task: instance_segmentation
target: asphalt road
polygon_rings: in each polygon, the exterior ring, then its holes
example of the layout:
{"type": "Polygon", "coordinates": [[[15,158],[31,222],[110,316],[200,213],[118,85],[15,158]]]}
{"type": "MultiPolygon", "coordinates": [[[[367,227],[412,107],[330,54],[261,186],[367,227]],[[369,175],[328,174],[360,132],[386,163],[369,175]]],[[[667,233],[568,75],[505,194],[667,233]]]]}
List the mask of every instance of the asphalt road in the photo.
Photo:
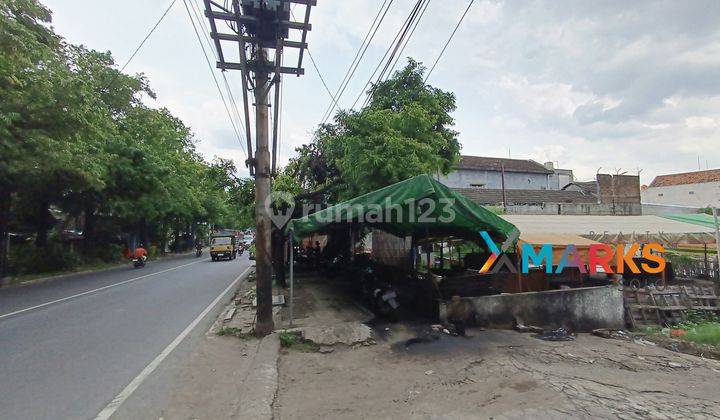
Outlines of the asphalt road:
{"type": "Polygon", "coordinates": [[[168,359],[188,352],[211,325],[217,314],[231,297],[231,290],[223,293],[249,265],[246,255],[232,261],[211,262],[207,251],[200,259],[192,256],[150,263],[143,269],[121,268],[94,274],[84,274],[23,286],[0,289],[0,419],[74,419],[93,418],[155,362],[160,354],[186,333],[175,352],[168,359]]]}

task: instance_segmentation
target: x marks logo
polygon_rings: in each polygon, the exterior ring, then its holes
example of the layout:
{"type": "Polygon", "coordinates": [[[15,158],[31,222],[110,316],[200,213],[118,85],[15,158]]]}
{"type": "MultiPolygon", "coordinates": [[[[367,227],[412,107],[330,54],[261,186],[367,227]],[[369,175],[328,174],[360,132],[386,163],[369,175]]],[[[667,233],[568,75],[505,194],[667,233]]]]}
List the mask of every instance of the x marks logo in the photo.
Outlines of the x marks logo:
{"type": "Polygon", "coordinates": [[[481,268],[479,273],[497,273],[502,266],[507,266],[512,272],[515,268],[508,256],[504,254],[515,242],[518,238],[520,233],[516,228],[507,236],[505,241],[501,244],[499,248],[489,235],[487,231],[481,231],[479,232],[481,236],[486,243],[488,249],[491,253],[491,255],[481,268]],[[495,265],[495,267],[491,272],[490,269],[500,257],[500,263],[495,265]]]}

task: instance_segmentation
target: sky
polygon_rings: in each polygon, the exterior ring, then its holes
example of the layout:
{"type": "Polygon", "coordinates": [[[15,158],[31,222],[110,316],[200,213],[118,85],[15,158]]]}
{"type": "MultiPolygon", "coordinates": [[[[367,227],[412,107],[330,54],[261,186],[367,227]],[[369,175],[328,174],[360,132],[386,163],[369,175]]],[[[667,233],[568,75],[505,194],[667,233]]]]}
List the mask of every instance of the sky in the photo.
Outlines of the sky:
{"type": "MultiPolygon", "coordinates": [[[[457,109],[453,114],[463,154],[552,161],[563,168],[573,169],[578,180],[591,180],[597,172],[639,174],[646,185],[655,175],[720,167],[720,5],[720,1],[563,1],[547,0],[525,1],[476,0],[427,83],[455,94],[457,109]]],[[[152,107],[166,107],[194,130],[199,151],[209,160],[216,156],[234,159],[241,167],[245,157],[226,114],[182,0],[177,0],[169,14],[126,69],[127,73],[145,73],[159,98],[145,101],[152,107]]],[[[311,15],[312,31],[308,33],[309,48],[321,74],[305,59],[305,76],[284,78],[279,161],[283,165],[294,155],[294,148],[308,141],[331,101],[320,79],[320,75],[335,92],[380,7],[381,0],[319,0],[311,15]]],[[[40,0],[53,11],[54,29],[70,42],[113,53],[118,63],[125,62],[171,0],[40,0]]],[[[431,67],[470,0],[432,0],[404,54],[431,67]]],[[[416,0],[395,0],[339,104],[350,109],[416,0]]],[[[239,72],[226,72],[236,98],[241,97],[239,72]]]]}

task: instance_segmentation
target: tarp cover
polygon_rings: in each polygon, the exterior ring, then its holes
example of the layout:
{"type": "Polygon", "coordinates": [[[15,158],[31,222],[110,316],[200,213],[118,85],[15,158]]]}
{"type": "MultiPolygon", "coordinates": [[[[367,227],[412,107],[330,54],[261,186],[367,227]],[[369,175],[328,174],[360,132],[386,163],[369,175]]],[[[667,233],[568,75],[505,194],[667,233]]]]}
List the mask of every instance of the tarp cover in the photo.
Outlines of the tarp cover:
{"type": "Polygon", "coordinates": [[[480,239],[479,231],[486,230],[496,242],[503,242],[512,233],[517,230],[515,226],[449,188],[427,175],[419,175],[338,204],[301,218],[291,220],[285,229],[292,229],[296,239],[300,239],[312,233],[321,231],[329,225],[361,222],[370,227],[382,230],[400,237],[414,235],[421,238],[427,236],[452,236],[476,241],[480,239]]]}
{"type": "Polygon", "coordinates": [[[672,220],[692,224],[709,228],[714,228],[715,224],[713,216],[706,214],[677,214],[673,215],[662,215],[662,217],[672,220]]]}

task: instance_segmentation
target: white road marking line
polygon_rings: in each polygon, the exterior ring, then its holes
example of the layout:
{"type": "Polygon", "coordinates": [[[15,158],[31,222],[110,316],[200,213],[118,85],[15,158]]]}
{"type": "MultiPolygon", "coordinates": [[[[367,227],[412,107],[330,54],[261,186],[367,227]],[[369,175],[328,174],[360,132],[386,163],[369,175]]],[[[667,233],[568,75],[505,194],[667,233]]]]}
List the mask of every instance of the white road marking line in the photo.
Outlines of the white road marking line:
{"type": "Polygon", "coordinates": [[[142,279],[174,270],[207,260],[201,260],[182,265],[137,277],[128,280],[91,290],[70,296],[62,298],[31,307],[26,308],[5,314],[0,315],[0,319],[37,309],[72,299],[107,289],[129,283],[142,279]]]}
{"type": "Polygon", "coordinates": [[[243,278],[253,266],[249,266],[199,314],[156,358],[152,361],[95,417],[95,420],[105,420],[110,418],[127,398],[129,398],[133,393],[154,371],[164,360],[220,301],[228,292],[232,288],[243,278]]]}

